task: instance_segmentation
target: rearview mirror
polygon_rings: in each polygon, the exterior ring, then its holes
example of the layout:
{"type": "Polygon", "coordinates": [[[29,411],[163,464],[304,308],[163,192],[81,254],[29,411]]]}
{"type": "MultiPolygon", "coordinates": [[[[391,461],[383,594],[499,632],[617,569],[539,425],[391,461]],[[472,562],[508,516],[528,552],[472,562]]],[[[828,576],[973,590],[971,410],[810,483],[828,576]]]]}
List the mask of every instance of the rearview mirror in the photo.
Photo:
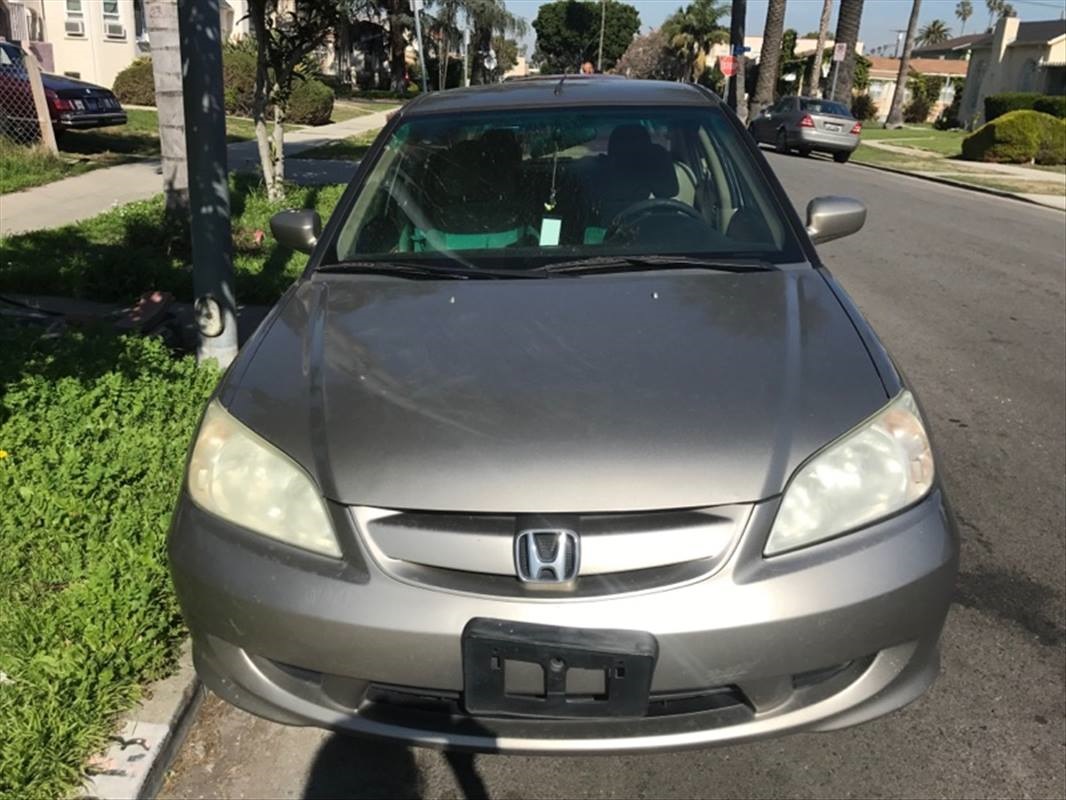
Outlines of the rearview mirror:
{"type": "Polygon", "coordinates": [[[818,244],[841,238],[857,232],[863,227],[867,214],[866,206],[860,201],[853,198],[837,196],[825,196],[812,199],[807,206],[807,232],[813,242],[818,244]]]}
{"type": "Polygon", "coordinates": [[[310,253],[313,249],[321,232],[322,226],[321,218],[316,211],[306,210],[288,210],[279,212],[272,216],[270,222],[271,231],[275,239],[283,246],[305,253],[310,253]]]}

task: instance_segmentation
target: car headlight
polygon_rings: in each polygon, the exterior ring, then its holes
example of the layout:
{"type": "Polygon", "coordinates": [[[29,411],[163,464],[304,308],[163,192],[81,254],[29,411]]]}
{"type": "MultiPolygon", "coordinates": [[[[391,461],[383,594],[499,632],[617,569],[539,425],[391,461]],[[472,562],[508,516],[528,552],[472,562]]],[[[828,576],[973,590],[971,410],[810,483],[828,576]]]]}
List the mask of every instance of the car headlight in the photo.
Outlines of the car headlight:
{"type": "Polygon", "coordinates": [[[836,536],[892,514],[916,502],[930,490],[934,479],[934,466],[931,446],[913,396],[905,389],[874,416],[825,448],[797,470],[787,486],[764,551],[767,556],[785,552],[836,536]]]}
{"type": "Polygon", "coordinates": [[[188,489],[193,501],[203,509],[228,521],[285,543],[335,557],[341,554],[323,499],[311,478],[287,456],[236,420],[216,400],[208,406],[194,445],[188,471],[188,489]]]}

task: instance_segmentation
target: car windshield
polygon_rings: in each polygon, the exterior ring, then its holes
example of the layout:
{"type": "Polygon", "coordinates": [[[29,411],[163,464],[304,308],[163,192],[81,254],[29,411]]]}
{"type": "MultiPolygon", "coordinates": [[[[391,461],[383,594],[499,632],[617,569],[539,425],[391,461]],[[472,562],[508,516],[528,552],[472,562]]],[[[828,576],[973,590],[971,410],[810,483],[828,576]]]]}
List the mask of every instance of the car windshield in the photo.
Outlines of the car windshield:
{"type": "Polygon", "coordinates": [[[817,99],[801,99],[801,110],[811,113],[851,117],[850,111],[841,104],[835,102],[817,99]]]}
{"type": "Polygon", "coordinates": [[[749,258],[769,262],[801,261],[803,257],[781,209],[748,148],[722,111],[711,106],[694,108],[666,107],[495,112],[414,118],[394,128],[346,216],[322,265],[372,261],[452,260],[468,268],[531,269],[559,261],[602,257],[682,254],[704,258],[749,258]]]}

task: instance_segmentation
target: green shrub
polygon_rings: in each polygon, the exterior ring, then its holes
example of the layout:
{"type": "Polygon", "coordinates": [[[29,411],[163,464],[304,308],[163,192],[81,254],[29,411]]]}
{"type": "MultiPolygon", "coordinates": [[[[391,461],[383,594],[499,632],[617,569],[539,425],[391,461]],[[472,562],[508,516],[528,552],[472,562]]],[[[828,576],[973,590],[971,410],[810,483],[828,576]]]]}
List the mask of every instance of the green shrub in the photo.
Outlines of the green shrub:
{"type": "MultiPolygon", "coordinates": [[[[245,43],[227,45],[223,51],[223,82],[224,104],[227,114],[246,117],[252,117],[257,59],[254,48],[245,43]]],[[[298,76],[294,83],[287,120],[292,123],[315,125],[329,123],[334,97],[332,90],[318,79],[302,79],[298,76]]],[[[138,105],[154,105],[155,101],[151,59],[139,59],[116,76],[114,89],[120,102],[138,105]]]]}
{"type": "Polygon", "coordinates": [[[117,75],[113,85],[113,91],[120,102],[125,104],[151,106],[155,106],[155,92],[152,62],[150,58],[139,58],[117,75]]]}
{"type": "Polygon", "coordinates": [[[962,155],[965,160],[1014,163],[1031,163],[1039,156],[1047,163],[1063,163],[1054,159],[1061,157],[1065,121],[1033,110],[1020,110],[1007,113],[986,124],[964,139],[962,145],[962,155]]]}
{"type": "Polygon", "coordinates": [[[984,101],[986,122],[989,122],[1011,111],[1022,110],[1035,110],[1061,118],[1066,118],[1066,97],[1053,96],[1030,92],[1015,92],[987,96],[984,101]]]}
{"type": "Polygon", "coordinates": [[[1038,98],[1033,105],[1033,110],[1049,114],[1058,118],[1066,118],[1066,96],[1054,96],[1046,95],[1038,98]]]}
{"type": "Polygon", "coordinates": [[[184,634],[165,563],[165,535],[182,474],[185,452],[200,412],[218,377],[214,369],[198,367],[193,357],[174,359],[160,340],[87,332],[42,338],[41,331],[0,324],[0,573],[0,780],[0,798],[71,798],[86,760],[109,736],[116,715],[134,704],[144,682],[164,675],[184,634]]]}
{"type": "Polygon", "coordinates": [[[851,112],[854,117],[862,122],[876,118],[878,111],[877,105],[868,94],[861,94],[855,96],[852,101],[851,108],[851,112]]]}
{"type": "Polygon", "coordinates": [[[332,114],[334,102],[334,91],[323,82],[313,78],[301,80],[298,76],[294,83],[287,114],[287,120],[293,123],[309,125],[321,125],[329,122],[332,114]]]}
{"type": "Polygon", "coordinates": [[[911,100],[903,110],[903,120],[908,123],[926,123],[930,113],[939,96],[942,86],[942,81],[939,77],[912,72],[907,82],[907,88],[911,94],[911,100]]]}
{"type": "Polygon", "coordinates": [[[1066,165],[1066,119],[1062,119],[1057,125],[1049,125],[1049,135],[1042,141],[1034,159],[1036,164],[1043,165],[1066,165]]]}

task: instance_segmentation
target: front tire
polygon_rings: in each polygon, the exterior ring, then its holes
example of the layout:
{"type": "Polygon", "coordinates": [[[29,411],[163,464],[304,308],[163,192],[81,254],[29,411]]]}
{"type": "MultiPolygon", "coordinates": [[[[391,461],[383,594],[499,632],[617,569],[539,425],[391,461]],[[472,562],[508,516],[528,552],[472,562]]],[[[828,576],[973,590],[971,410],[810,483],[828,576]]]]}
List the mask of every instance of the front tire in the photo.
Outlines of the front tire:
{"type": "Polygon", "coordinates": [[[838,152],[833,154],[833,158],[835,162],[843,164],[843,163],[847,163],[851,156],[851,152],[838,152]]]}

